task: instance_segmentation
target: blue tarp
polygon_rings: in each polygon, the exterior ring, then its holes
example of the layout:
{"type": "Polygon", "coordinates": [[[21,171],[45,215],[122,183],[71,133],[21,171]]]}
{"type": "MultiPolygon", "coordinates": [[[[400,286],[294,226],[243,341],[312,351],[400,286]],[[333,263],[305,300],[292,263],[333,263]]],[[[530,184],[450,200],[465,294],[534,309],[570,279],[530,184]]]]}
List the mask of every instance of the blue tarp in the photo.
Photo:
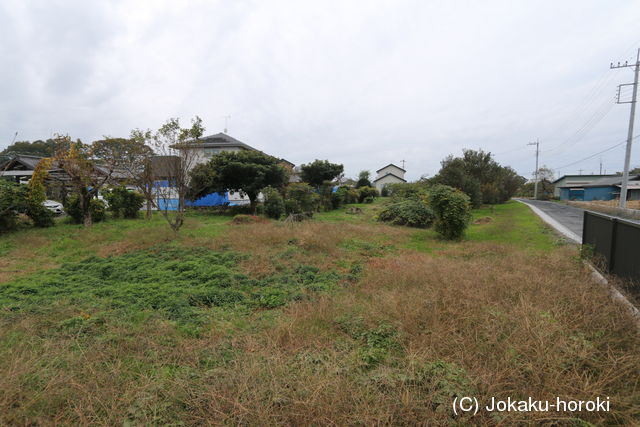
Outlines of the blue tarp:
{"type": "MultiPolygon", "coordinates": [[[[229,204],[228,193],[211,193],[193,202],[186,200],[185,203],[186,206],[195,207],[206,207],[221,206],[229,204]]],[[[158,208],[161,210],[166,210],[173,211],[177,210],[178,206],[178,199],[168,199],[165,205],[165,200],[160,199],[156,202],[158,202],[158,208]]]]}
{"type": "Polygon", "coordinates": [[[186,201],[186,206],[203,207],[220,206],[225,205],[229,203],[228,193],[211,193],[193,202],[189,201],[186,201]]]}

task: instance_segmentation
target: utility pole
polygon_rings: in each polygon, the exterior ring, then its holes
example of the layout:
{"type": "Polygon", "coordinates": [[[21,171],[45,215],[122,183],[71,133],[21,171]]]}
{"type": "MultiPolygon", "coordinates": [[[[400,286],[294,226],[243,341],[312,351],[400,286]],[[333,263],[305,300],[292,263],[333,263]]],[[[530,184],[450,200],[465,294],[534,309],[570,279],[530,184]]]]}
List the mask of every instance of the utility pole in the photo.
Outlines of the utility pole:
{"type": "Polygon", "coordinates": [[[634,84],[625,84],[619,85],[618,89],[617,104],[629,103],[631,104],[630,117],[629,122],[624,165],[619,204],[620,208],[626,208],[627,191],[629,171],[630,160],[633,136],[633,132],[636,102],[637,98],[638,79],[640,67],[640,49],[638,49],[637,56],[635,64],[629,64],[626,61],[623,65],[618,62],[617,66],[612,63],[611,62],[610,69],[616,69],[621,68],[634,67],[634,84]],[[633,85],[632,100],[630,101],[621,101],[620,96],[621,88],[624,86],[629,86],[633,85]]]}
{"type": "Polygon", "coordinates": [[[600,167],[599,174],[602,175],[602,157],[600,157],[600,167]]]}
{"type": "Polygon", "coordinates": [[[538,192],[538,180],[539,170],[538,166],[539,152],[539,139],[537,139],[536,142],[532,142],[527,144],[528,145],[535,145],[536,147],[536,158],[535,173],[534,194],[534,200],[537,200],[538,192]]]}
{"type": "Polygon", "coordinates": [[[405,160],[401,160],[402,165],[402,169],[405,169],[405,160]]]}

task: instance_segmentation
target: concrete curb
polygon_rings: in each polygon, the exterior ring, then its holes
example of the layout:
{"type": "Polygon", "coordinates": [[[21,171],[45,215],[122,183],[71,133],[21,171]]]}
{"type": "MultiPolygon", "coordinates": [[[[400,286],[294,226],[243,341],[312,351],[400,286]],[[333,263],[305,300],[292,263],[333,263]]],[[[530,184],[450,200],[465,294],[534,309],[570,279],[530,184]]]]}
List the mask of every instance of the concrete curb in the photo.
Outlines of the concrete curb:
{"type": "Polygon", "coordinates": [[[567,228],[535,206],[526,202],[526,201],[519,199],[514,199],[519,202],[525,204],[545,222],[557,231],[569,239],[578,244],[582,244],[582,238],[567,228]]]}
{"type": "MultiPolygon", "coordinates": [[[[640,330],[640,311],[622,294],[613,286],[608,281],[592,264],[586,261],[582,261],[589,267],[592,272],[592,277],[594,281],[606,287],[612,299],[625,307],[631,316],[637,328],[640,330]]],[[[582,238],[555,220],[538,208],[520,199],[515,199],[518,201],[526,205],[547,224],[569,239],[578,244],[582,244],[582,238]]]]}

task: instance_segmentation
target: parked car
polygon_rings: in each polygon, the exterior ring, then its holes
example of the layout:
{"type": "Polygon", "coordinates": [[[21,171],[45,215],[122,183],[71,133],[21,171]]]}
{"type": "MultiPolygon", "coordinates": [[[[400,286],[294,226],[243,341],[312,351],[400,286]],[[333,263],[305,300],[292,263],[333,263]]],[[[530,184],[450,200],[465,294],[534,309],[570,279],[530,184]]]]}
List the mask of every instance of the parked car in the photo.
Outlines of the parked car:
{"type": "Polygon", "coordinates": [[[64,211],[63,206],[61,203],[51,200],[46,200],[43,202],[43,206],[56,214],[62,214],[64,211]]]}

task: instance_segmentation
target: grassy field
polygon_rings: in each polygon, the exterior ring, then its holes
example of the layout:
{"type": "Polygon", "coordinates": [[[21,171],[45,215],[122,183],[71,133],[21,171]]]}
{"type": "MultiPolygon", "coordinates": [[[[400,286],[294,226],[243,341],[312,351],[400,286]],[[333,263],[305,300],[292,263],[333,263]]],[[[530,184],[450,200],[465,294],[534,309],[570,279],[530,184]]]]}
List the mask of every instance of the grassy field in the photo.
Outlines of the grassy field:
{"type": "Polygon", "coordinates": [[[474,220],[463,242],[442,242],[432,231],[387,226],[374,221],[380,203],[356,205],[363,213],[327,212],[304,224],[267,223],[234,225],[228,217],[193,213],[177,238],[161,220],[112,220],[89,229],[63,224],[50,229],[28,229],[0,237],[0,425],[114,425],[303,424],[568,425],[632,425],[640,423],[640,340],[631,320],[590,277],[578,259],[577,250],[558,239],[525,206],[514,202],[474,211],[474,220]],[[484,402],[490,398],[579,399],[611,398],[611,412],[541,413],[480,413],[455,417],[450,406],[455,397],[473,396],[484,402]]]}

